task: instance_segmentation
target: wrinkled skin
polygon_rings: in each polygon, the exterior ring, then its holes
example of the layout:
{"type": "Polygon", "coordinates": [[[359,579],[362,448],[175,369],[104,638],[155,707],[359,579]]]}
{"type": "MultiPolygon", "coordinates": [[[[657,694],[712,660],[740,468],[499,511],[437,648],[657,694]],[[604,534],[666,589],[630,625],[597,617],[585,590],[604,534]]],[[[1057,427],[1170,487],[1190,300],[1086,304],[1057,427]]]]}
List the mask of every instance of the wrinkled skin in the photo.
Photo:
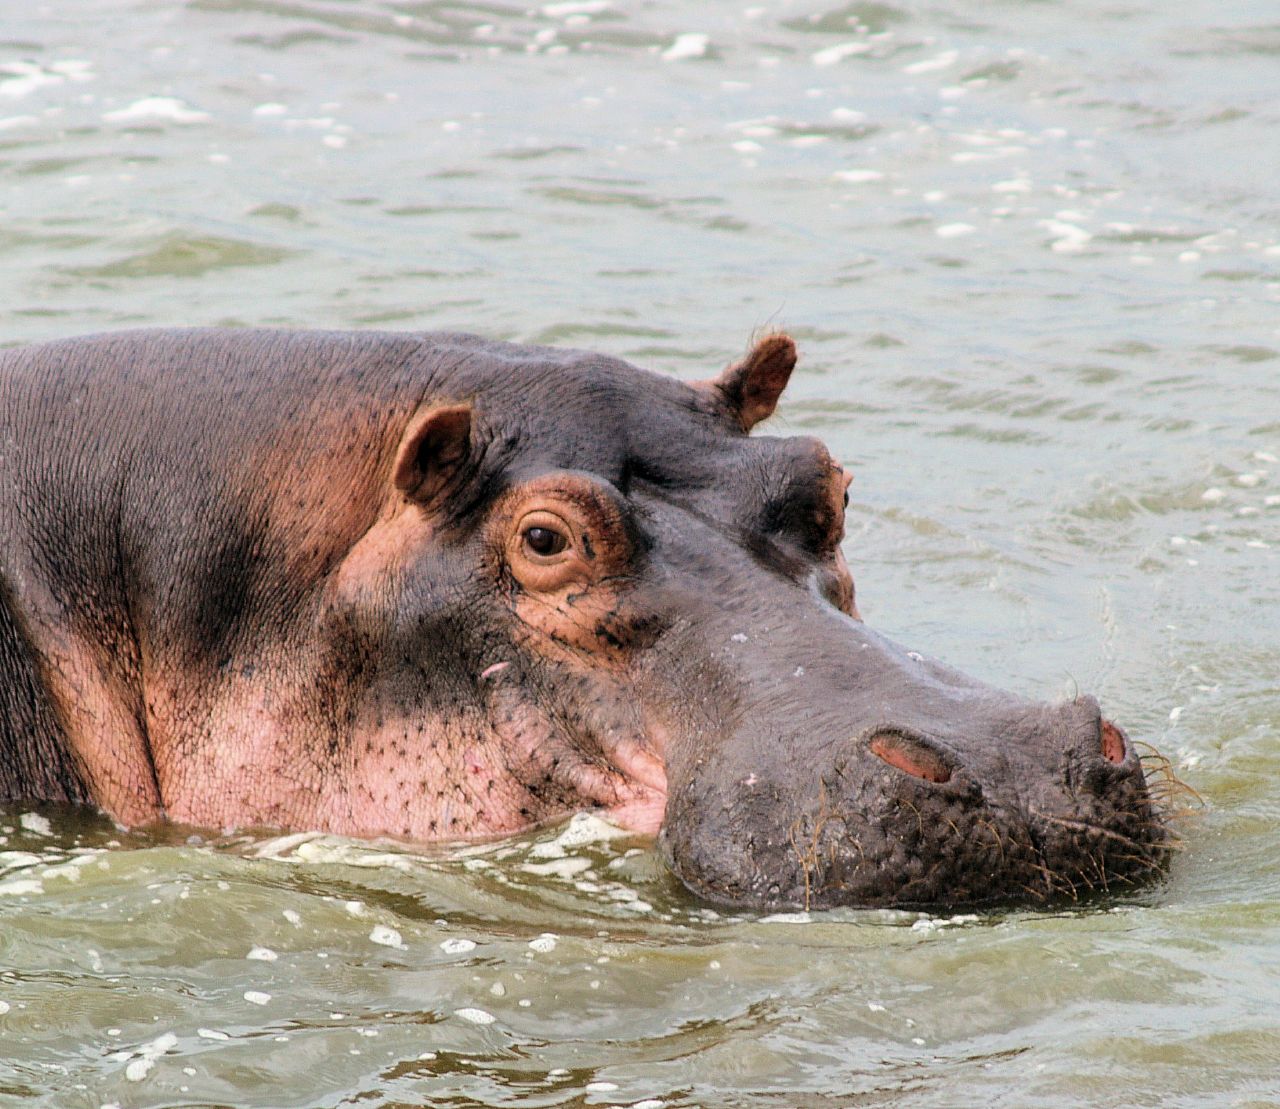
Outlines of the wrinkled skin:
{"type": "Polygon", "coordinates": [[[165,331],[102,336],[6,352],[0,374],[0,797],[94,803],[122,822],[296,828],[430,840],[515,832],[589,807],[659,839],[670,868],[699,896],[732,905],[967,905],[1117,888],[1159,872],[1167,838],[1132,745],[1088,697],[1057,706],[1027,702],[897,647],[861,623],[840,545],[848,477],[817,440],[748,435],[773,410],[796,359],[790,339],[771,335],[716,379],[690,386],[592,353],[506,345],[454,334],[165,331]]]}

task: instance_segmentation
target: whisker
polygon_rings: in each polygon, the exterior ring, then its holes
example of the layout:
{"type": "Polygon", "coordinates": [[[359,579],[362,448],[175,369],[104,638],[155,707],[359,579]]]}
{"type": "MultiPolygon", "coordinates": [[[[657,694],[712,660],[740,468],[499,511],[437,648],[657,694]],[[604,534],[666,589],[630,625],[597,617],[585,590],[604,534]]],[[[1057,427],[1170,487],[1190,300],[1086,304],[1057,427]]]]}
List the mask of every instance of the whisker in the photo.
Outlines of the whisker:
{"type": "Polygon", "coordinates": [[[1045,890],[1036,888],[1015,879],[1012,883],[1013,886],[1020,888],[1029,894],[1037,901],[1043,902],[1049,900],[1049,895],[1045,890]]]}
{"type": "Polygon", "coordinates": [[[922,838],[924,835],[924,825],[923,816],[920,810],[906,798],[899,798],[899,804],[904,805],[914,813],[917,819],[918,829],[918,833],[922,838]]]}
{"type": "Polygon", "coordinates": [[[1079,895],[1075,885],[1066,876],[1056,872],[1042,863],[1033,863],[1032,867],[1044,874],[1048,887],[1052,893],[1060,895],[1065,894],[1070,896],[1073,901],[1079,901],[1079,895]]]}
{"type": "Polygon", "coordinates": [[[1087,886],[1092,892],[1098,892],[1098,887],[1078,864],[1075,868],[1077,880],[1087,886]]]}
{"type": "Polygon", "coordinates": [[[1033,809],[1031,815],[1048,823],[1080,833],[1089,833],[1118,843],[1131,848],[1140,849],[1142,845],[1127,836],[1113,830],[1078,819],[1060,816],[1033,809]]]}
{"type": "Polygon", "coordinates": [[[989,820],[978,818],[976,822],[978,825],[988,829],[991,833],[1000,854],[1001,866],[1005,865],[1006,861],[1003,842],[999,832],[995,825],[989,820]]]}

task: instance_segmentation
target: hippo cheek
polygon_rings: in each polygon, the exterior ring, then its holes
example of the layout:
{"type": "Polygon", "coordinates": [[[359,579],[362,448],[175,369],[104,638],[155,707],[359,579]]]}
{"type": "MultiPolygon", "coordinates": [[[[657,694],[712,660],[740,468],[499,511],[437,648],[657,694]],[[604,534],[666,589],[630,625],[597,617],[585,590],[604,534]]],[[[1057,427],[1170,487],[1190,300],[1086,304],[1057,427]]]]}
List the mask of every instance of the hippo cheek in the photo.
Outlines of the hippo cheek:
{"type": "Polygon", "coordinates": [[[504,671],[491,668],[489,714],[506,756],[508,772],[526,796],[520,812],[533,823],[557,818],[584,806],[601,812],[620,827],[645,834],[658,834],[666,804],[667,777],[661,754],[661,741],[647,735],[631,708],[610,681],[586,681],[581,704],[554,706],[534,699],[524,681],[495,682],[504,671]]]}
{"type": "Polygon", "coordinates": [[[647,835],[659,834],[665,815],[668,796],[668,782],[664,762],[651,746],[634,741],[629,741],[615,748],[611,761],[623,776],[625,782],[618,787],[617,799],[606,808],[609,818],[621,827],[647,835]]]}

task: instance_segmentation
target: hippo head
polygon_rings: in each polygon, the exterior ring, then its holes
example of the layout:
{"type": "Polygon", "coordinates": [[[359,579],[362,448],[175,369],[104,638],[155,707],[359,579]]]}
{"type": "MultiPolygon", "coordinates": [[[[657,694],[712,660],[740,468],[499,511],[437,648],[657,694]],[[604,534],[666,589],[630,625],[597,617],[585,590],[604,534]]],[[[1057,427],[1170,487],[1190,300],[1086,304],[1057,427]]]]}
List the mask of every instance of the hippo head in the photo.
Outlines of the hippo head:
{"type": "Polygon", "coordinates": [[[394,577],[398,632],[388,646],[402,689],[429,687],[427,711],[448,717],[441,742],[468,752],[469,810],[435,832],[528,826],[584,807],[600,809],[625,826],[656,834],[669,867],[692,892],[713,902],[744,906],[952,906],[1051,899],[1125,887],[1161,871],[1169,839],[1134,745],[1089,696],[1056,705],[1024,700],[894,644],[861,622],[841,544],[849,477],[817,439],[748,435],[773,410],[797,358],[790,338],[771,334],[716,380],[688,385],[598,355],[511,347],[511,372],[454,378],[452,398],[417,411],[399,443],[393,484],[429,525],[430,543],[410,543],[394,577]]]}

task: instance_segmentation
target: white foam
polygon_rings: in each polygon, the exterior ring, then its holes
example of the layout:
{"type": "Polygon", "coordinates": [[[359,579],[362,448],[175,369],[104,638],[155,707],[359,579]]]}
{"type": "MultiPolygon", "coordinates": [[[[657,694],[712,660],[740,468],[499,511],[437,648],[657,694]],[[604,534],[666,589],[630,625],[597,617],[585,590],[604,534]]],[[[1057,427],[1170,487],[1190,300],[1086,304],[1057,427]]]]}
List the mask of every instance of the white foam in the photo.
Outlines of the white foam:
{"type": "Polygon", "coordinates": [[[554,877],[567,881],[591,868],[591,860],[584,858],[579,857],[560,859],[542,863],[523,863],[520,869],[526,872],[542,877],[554,877]]]}
{"type": "Polygon", "coordinates": [[[58,865],[45,868],[40,875],[41,879],[64,878],[70,881],[77,881],[81,878],[80,867],[89,860],[77,860],[65,861],[58,865]]]}
{"type": "Polygon", "coordinates": [[[859,41],[839,44],[827,47],[814,53],[811,57],[813,64],[820,67],[830,67],[849,57],[869,53],[872,49],[871,45],[866,42],[859,41]]]}
{"type": "Polygon", "coordinates": [[[126,1079],[133,1082],[141,1082],[154,1066],[157,1059],[173,1048],[178,1042],[177,1036],[170,1031],[139,1047],[137,1055],[127,1066],[125,1072],[126,1079]]]}
{"type": "Polygon", "coordinates": [[[243,993],[243,998],[247,1001],[255,1005],[264,1006],[270,1002],[272,995],[263,991],[248,990],[243,993]]]}
{"type": "Polygon", "coordinates": [[[45,861],[44,857],[35,853],[20,851],[0,852],[0,871],[35,865],[45,861]]]}
{"type": "Polygon", "coordinates": [[[103,119],[112,122],[132,122],[142,120],[161,120],[185,125],[205,122],[211,118],[210,114],[193,108],[180,99],[172,97],[146,97],[136,101],[125,108],[105,113],[103,119]]]}
{"type": "Polygon", "coordinates": [[[536,844],[529,851],[530,857],[554,859],[564,858],[569,849],[580,847],[591,843],[604,842],[629,834],[593,813],[582,812],[574,815],[567,824],[554,839],[536,844]]]}
{"type": "Polygon", "coordinates": [[[564,0],[564,2],[549,3],[542,6],[540,10],[546,16],[550,18],[562,18],[573,15],[584,15],[598,14],[607,10],[611,5],[605,0],[564,0]]]}
{"type": "Polygon", "coordinates": [[[390,926],[378,924],[373,927],[369,935],[369,940],[376,944],[401,949],[405,949],[400,932],[390,926]]]}
{"type": "Polygon", "coordinates": [[[5,75],[0,81],[0,97],[11,99],[21,99],[44,87],[61,84],[67,79],[64,75],[50,72],[35,64],[26,62],[13,62],[5,65],[3,71],[5,75]]]}
{"type": "Polygon", "coordinates": [[[669,61],[701,57],[705,55],[709,44],[709,36],[705,34],[696,32],[686,32],[677,35],[671,46],[660,54],[663,59],[669,61]]]}
{"type": "MultiPolygon", "coordinates": [[[[291,855],[294,860],[319,864],[337,864],[376,869],[394,869],[406,874],[413,870],[413,861],[404,854],[371,850],[368,845],[312,833],[305,833],[297,838],[301,841],[290,851],[267,855],[289,861],[291,855]]],[[[282,843],[296,837],[282,837],[278,842],[282,843]]]]}
{"type": "Polygon", "coordinates": [[[974,923],[980,919],[976,914],[958,914],[947,918],[927,917],[918,918],[911,926],[911,930],[921,932],[934,931],[953,926],[974,923]]]}
{"type": "Polygon", "coordinates": [[[850,170],[837,171],[832,175],[834,179],[846,183],[857,184],[880,180],[885,176],[883,172],[871,169],[854,169],[850,170]]]}
{"type": "Polygon", "coordinates": [[[1048,231],[1053,238],[1050,247],[1055,253],[1074,253],[1082,251],[1093,238],[1093,234],[1075,224],[1058,219],[1038,221],[1038,225],[1048,231]]]}
{"type": "Polygon", "coordinates": [[[42,836],[52,836],[52,827],[47,817],[34,812],[22,813],[19,819],[19,824],[25,830],[31,833],[42,836]]]}
{"type": "Polygon", "coordinates": [[[937,237],[949,239],[967,236],[976,232],[977,228],[971,224],[960,222],[939,225],[935,230],[937,237]]]}
{"type": "Polygon", "coordinates": [[[44,894],[44,888],[41,882],[29,879],[16,879],[0,884],[0,896],[19,896],[44,894]]]}
{"type": "Polygon", "coordinates": [[[442,941],[439,945],[440,949],[447,954],[455,955],[467,953],[475,949],[477,945],[475,941],[467,938],[452,938],[442,941]]]}
{"type": "Polygon", "coordinates": [[[270,962],[277,961],[278,955],[274,950],[260,946],[253,946],[246,956],[247,960],[270,962]]]}
{"type": "Polygon", "coordinates": [[[464,1007],[454,1011],[454,1015],[463,1020],[473,1024],[482,1025],[492,1024],[496,1019],[494,1015],[484,1010],[470,1007],[464,1007]]]}
{"type": "Polygon", "coordinates": [[[931,58],[922,60],[903,67],[902,72],[913,75],[938,71],[949,67],[954,64],[960,54],[957,50],[947,50],[931,58]]]}
{"type": "Polygon", "coordinates": [[[90,61],[82,59],[67,59],[50,63],[47,68],[49,72],[58,74],[70,81],[80,83],[94,79],[93,67],[90,61]]]}

